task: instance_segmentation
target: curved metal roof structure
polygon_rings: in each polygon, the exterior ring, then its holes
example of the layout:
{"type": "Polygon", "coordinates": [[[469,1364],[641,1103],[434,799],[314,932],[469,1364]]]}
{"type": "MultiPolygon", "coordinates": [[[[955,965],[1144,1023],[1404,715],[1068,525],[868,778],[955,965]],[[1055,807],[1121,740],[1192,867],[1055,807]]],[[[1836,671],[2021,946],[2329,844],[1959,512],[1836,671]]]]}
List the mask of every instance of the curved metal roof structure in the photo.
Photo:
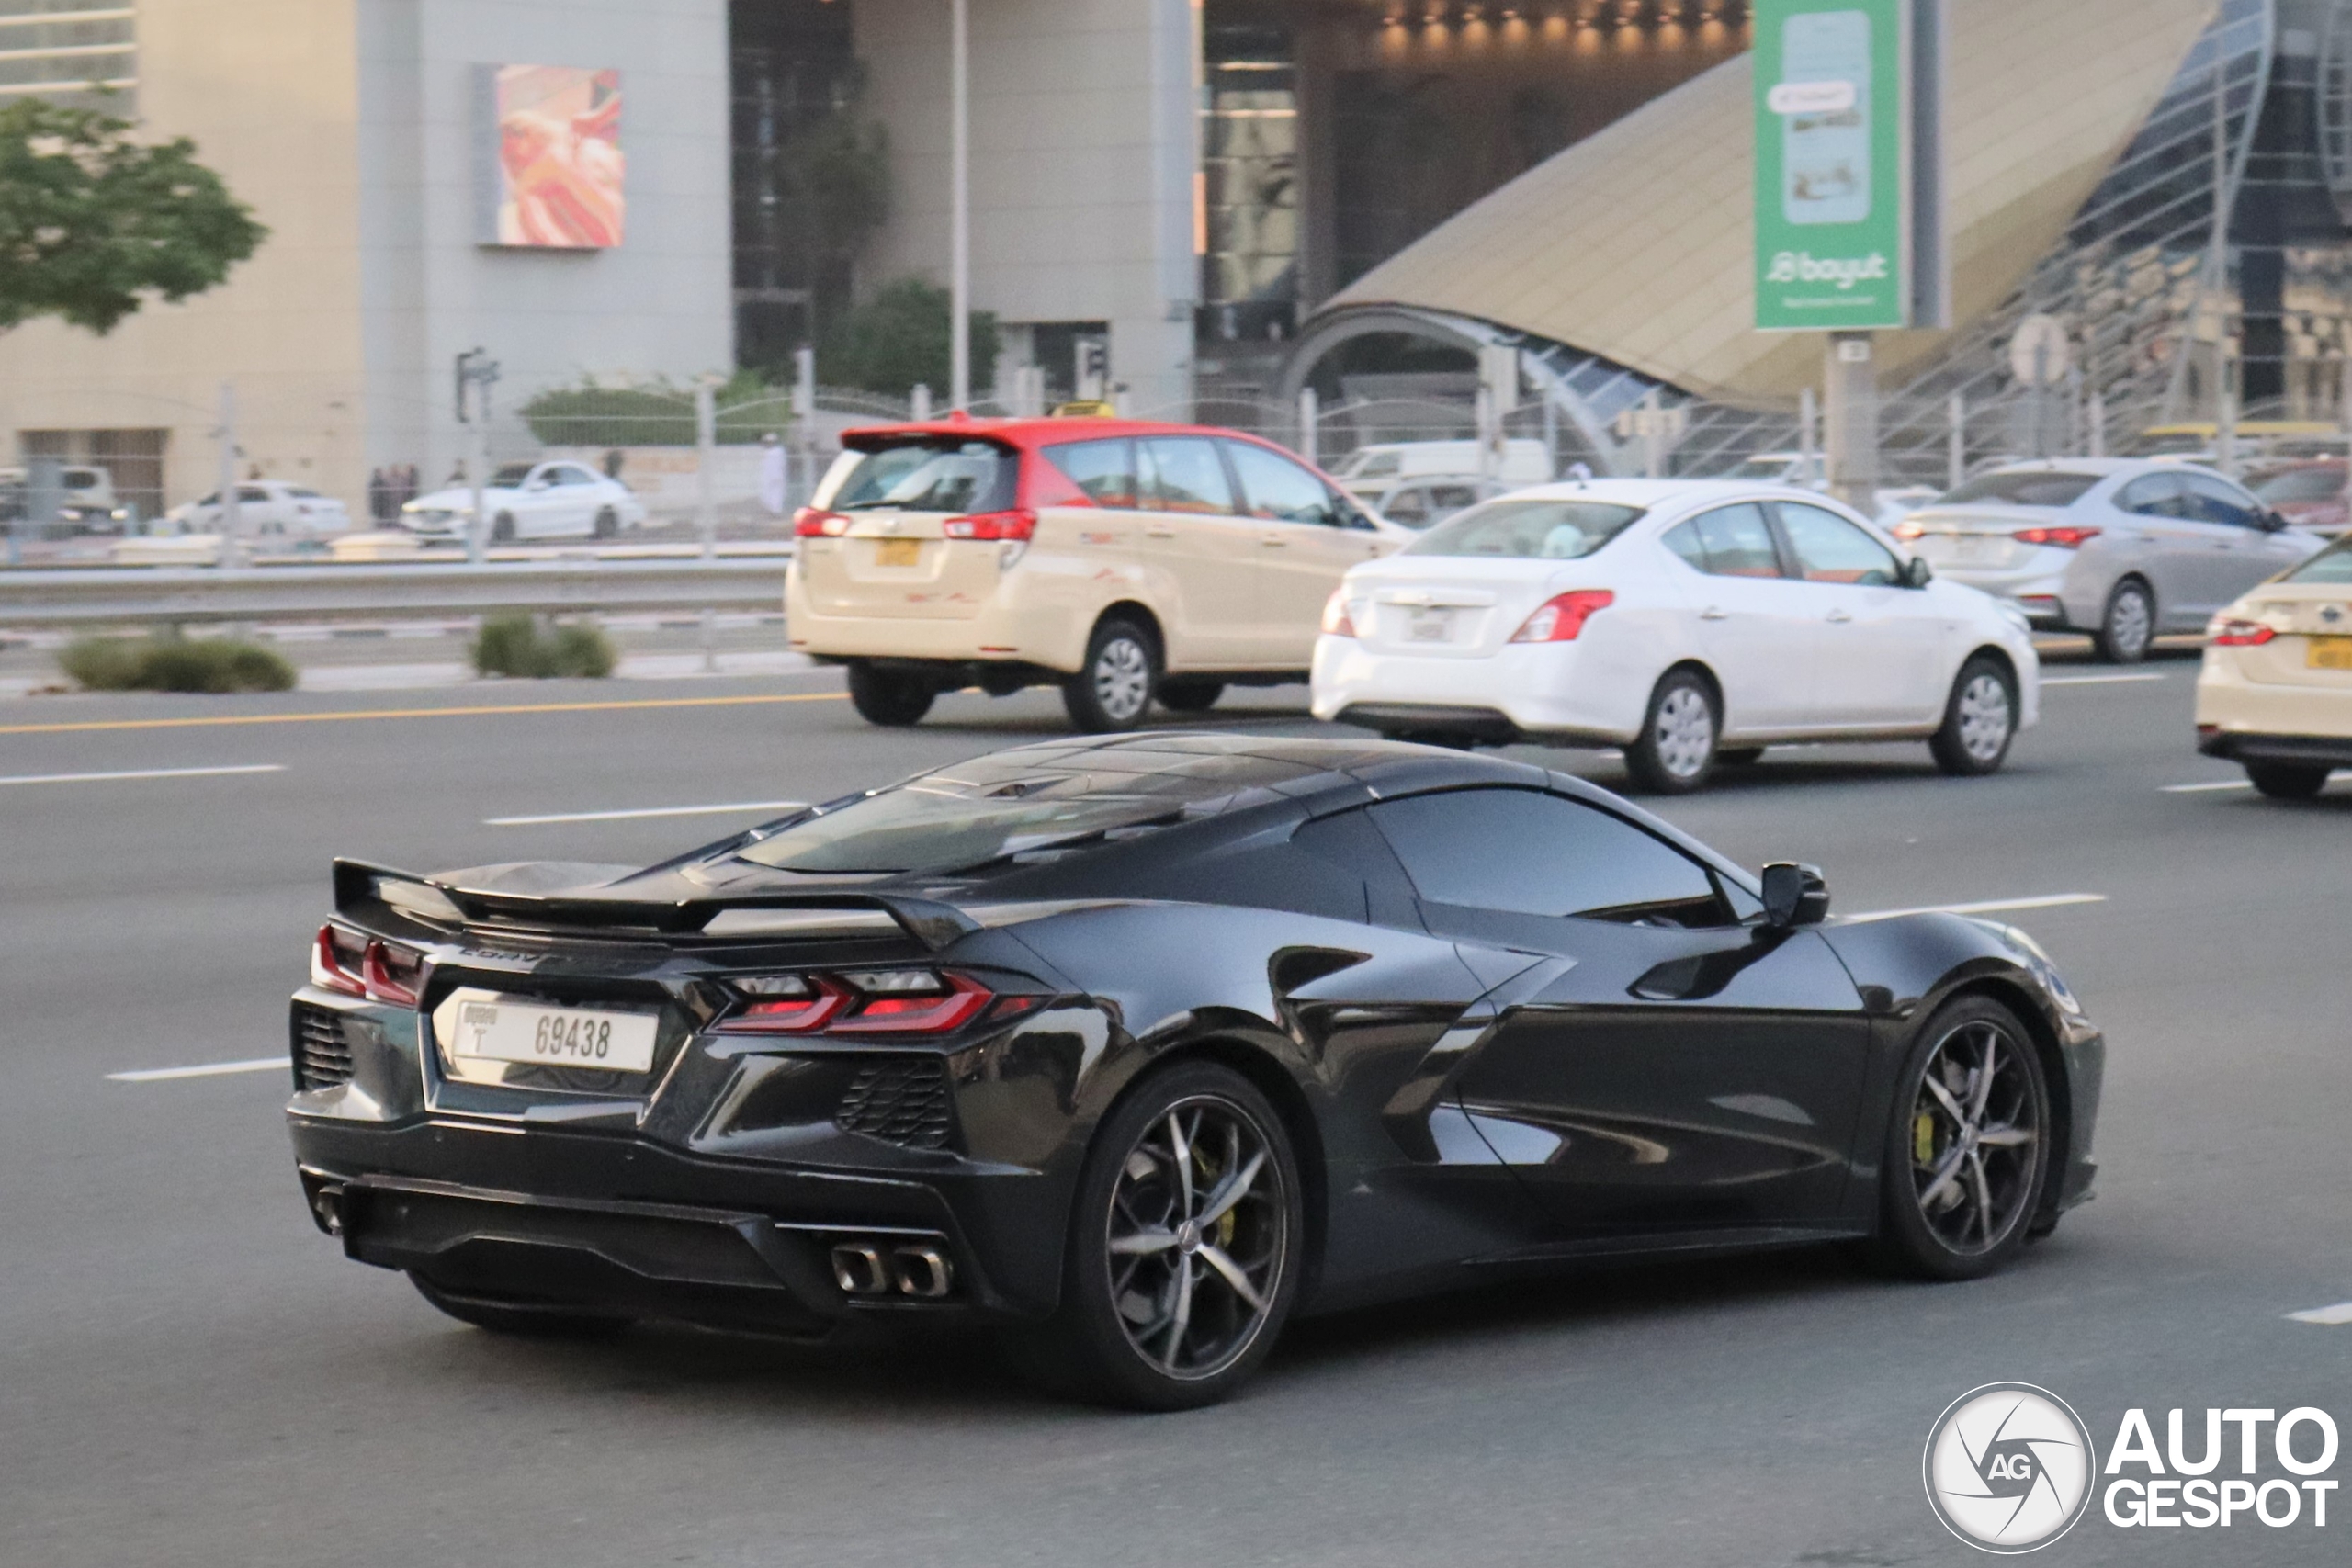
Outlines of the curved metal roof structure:
{"type": "MultiPolygon", "coordinates": [[[[1687,83],[1480,199],[1343,290],[1318,313],[1327,321],[1364,306],[1442,312],[1535,335],[1715,402],[1780,407],[1819,376],[1818,334],[1760,333],[1752,330],[1751,59],[1744,55],[1687,83]]],[[[1966,0],[1951,7],[1950,153],[1953,320],[1962,333],[2002,305],[2056,248],[2161,102],[2220,8],[2211,0],[1966,0]]],[[[1881,374],[1892,383],[1933,365],[1953,333],[1883,333],[1881,374]]]]}

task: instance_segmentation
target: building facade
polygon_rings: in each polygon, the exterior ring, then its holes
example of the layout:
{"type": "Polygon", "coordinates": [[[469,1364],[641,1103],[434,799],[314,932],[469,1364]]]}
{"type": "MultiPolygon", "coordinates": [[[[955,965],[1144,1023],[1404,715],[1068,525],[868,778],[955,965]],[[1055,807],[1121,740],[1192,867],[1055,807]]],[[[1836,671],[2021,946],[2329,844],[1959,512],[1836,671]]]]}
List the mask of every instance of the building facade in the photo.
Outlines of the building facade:
{"type": "MultiPolygon", "coordinates": [[[[0,336],[0,422],[20,451],[100,458],[143,512],[209,491],[216,479],[221,386],[233,387],[239,470],[311,485],[361,508],[372,469],[413,464],[428,485],[446,476],[469,443],[453,406],[453,356],[480,346],[502,365],[501,400],[592,378],[684,379],[731,367],[728,236],[727,7],[720,0],[0,0],[0,43],[38,52],[0,62],[0,91],[71,95],[75,80],[110,85],[103,103],[153,136],[187,136],[272,232],[221,288],[177,306],[151,305],[104,338],[43,321],[0,336]],[[502,155],[534,123],[579,133],[587,95],[604,98],[592,139],[617,148],[622,166],[560,158],[508,205],[535,212],[621,197],[625,227],[503,235],[492,228],[502,155]],[[507,77],[510,96],[539,85],[571,92],[507,116],[485,67],[573,67],[573,74],[507,77]]],[[[509,420],[497,425],[503,446],[523,436],[509,420]]]]}

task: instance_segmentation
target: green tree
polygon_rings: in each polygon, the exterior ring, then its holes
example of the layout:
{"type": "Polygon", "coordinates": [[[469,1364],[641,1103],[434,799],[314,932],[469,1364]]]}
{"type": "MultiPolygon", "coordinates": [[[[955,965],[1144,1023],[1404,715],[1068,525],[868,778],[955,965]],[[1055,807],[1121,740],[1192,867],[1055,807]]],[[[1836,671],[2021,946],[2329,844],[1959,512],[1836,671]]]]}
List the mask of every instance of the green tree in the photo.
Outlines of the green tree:
{"type": "Polygon", "coordinates": [[[132,140],[130,123],[95,110],[28,98],[0,109],[0,331],[48,315],[103,335],[139,309],[150,295],[174,303],[213,288],[256,249],[268,231],[211,171],[196,161],[196,146],[185,137],[153,144],[132,140]]]}
{"type": "MultiPolygon", "coordinates": [[[[904,278],[889,284],[837,321],[819,350],[820,378],[826,383],[902,396],[915,384],[926,385],[943,399],[947,393],[951,372],[950,292],[919,278],[904,278]]],[[[1000,346],[995,313],[977,310],[970,315],[971,374],[975,390],[990,386],[1000,346]]]]}

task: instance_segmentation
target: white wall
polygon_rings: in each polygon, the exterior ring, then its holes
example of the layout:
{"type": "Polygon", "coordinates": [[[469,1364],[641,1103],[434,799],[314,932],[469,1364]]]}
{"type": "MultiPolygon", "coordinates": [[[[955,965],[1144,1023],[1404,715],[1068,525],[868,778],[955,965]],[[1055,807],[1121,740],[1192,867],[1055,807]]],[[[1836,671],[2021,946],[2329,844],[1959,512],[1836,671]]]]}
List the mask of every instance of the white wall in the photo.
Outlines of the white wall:
{"type": "MultiPolygon", "coordinates": [[[[1111,322],[1112,374],[1138,412],[1189,401],[1196,266],[1192,244],[1198,45],[1191,0],[971,0],[974,304],[1009,322],[1102,321],[1111,322]]],[[[854,0],[857,50],[870,72],[869,113],[888,125],[895,189],[892,216],[869,254],[864,285],[912,274],[946,282],[949,224],[948,10],[944,0],[854,0]]]]}
{"type": "MultiPolygon", "coordinates": [[[[594,378],[667,378],[678,382],[732,367],[727,0],[358,0],[364,300],[370,463],[416,461],[436,480],[465,448],[453,412],[452,364],[458,352],[482,346],[502,365],[496,401],[511,411],[538,389],[594,378]],[[536,252],[479,245],[475,227],[475,65],[504,62],[610,67],[621,71],[628,209],[623,245],[602,252],[536,252]]],[[[504,446],[522,439],[511,418],[499,423],[504,446]]]]}

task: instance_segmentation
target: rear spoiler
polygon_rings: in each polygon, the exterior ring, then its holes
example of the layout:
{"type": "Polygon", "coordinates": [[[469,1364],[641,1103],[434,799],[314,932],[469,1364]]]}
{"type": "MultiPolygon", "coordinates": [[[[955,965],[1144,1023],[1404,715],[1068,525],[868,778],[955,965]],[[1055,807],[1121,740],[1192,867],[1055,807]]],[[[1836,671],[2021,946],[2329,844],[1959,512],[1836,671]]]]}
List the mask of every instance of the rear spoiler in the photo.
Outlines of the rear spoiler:
{"type": "Polygon", "coordinates": [[[983,928],[965,911],[939,901],[894,894],[856,891],[769,894],[666,903],[606,898],[487,892],[447,886],[425,876],[365,862],[338,858],[332,866],[335,912],[360,920],[390,918],[431,930],[459,928],[474,922],[501,920],[561,929],[650,931],[667,935],[695,935],[721,913],[755,910],[869,910],[881,912],[927,951],[936,953],[983,928]]]}

